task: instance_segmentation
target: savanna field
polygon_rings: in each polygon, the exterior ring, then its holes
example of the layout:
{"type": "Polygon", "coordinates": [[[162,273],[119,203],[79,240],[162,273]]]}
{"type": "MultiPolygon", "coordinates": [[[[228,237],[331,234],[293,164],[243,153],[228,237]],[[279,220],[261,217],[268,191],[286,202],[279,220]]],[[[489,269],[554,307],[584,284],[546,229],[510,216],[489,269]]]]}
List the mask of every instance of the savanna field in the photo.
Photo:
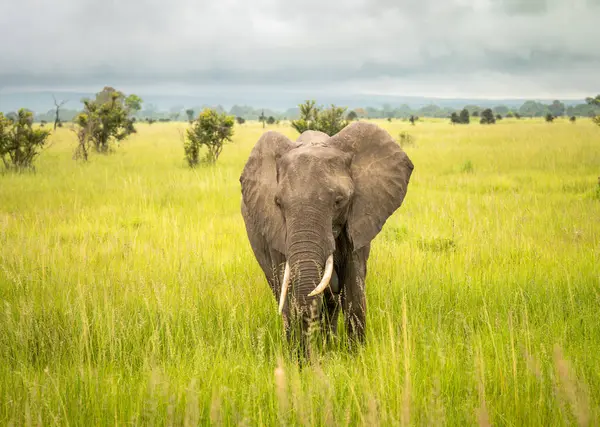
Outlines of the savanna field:
{"type": "MultiPolygon", "coordinates": [[[[600,419],[600,129],[589,121],[501,120],[497,125],[450,125],[447,120],[429,120],[416,123],[376,121],[395,137],[406,130],[415,140],[404,147],[415,166],[404,205],[389,219],[372,246],[367,275],[367,344],[353,353],[346,349],[342,324],[340,343],[316,353],[311,364],[302,369],[289,357],[276,302],[251,251],[240,212],[240,173],[249,153],[263,131],[259,123],[236,124],[234,137],[214,167],[187,168],[179,132],[188,126],[182,123],[138,124],[138,133],[121,143],[112,155],[93,155],[88,165],[71,160],[76,136],[66,128],[59,129],[36,164],[36,173],[0,174],[0,425],[9,425],[401,425],[599,425],[600,419]]],[[[284,124],[270,127],[295,139],[298,133],[284,124]]]]}

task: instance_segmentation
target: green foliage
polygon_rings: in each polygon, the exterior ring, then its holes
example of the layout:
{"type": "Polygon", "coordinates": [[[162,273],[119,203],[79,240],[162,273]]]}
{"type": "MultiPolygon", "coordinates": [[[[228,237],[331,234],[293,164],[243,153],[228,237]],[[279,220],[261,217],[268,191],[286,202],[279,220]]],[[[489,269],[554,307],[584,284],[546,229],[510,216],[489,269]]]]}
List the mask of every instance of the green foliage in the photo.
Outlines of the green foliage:
{"type": "Polygon", "coordinates": [[[471,160],[466,160],[461,166],[461,172],[466,173],[473,173],[474,171],[474,169],[473,164],[471,160]]]}
{"type": "Polygon", "coordinates": [[[273,116],[269,116],[266,121],[267,124],[271,125],[275,124],[276,121],[274,117],[273,116]]]}
{"type": "Polygon", "coordinates": [[[517,119],[521,119],[521,115],[518,113],[514,113],[514,117],[517,119]]]}
{"type": "Polygon", "coordinates": [[[546,122],[551,123],[554,121],[555,117],[550,113],[548,113],[547,115],[546,113],[545,120],[546,122]]]}
{"type": "Polygon", "coordinates": [[[576,123],[576,118],[575,116],[571,116],[569,120],[570,120],[571,123],[576,123]]]}
{"type": "Polygon", "coordinates": [[[506,115],[507,118],[514,118],[514,113],[511,111],[509,111],[506,115]]]}
{"type": "Polygon", "coordinates": [[[505,115],[509,112],[509,108],[507,106],[503,105],[498,105],[500,106],[494,106],[492,110],[495,115],[505,115]]]}
{"type": "Polygon", "coordinates": [[[413,145],[415,141],[415,137],[411,135],[407,132],[403,131],[399,133],[399,145],[403,148],[410,145],[413,145]]]}
{"type": "Polygon", "coordinates": [[[548,106],[549,112],[551,114],[556,117],[559,117],[564,115],[566,110],[564,103],[563,103],[558,100],[554,100],[553,103],[548,106]]]}
{"type": "Polygon", "coordinates": [[[300,111],[300,119],[291,122],[292,127],[299,133],[309,130],[321,131],[331,136],[337,133],[345,127],[349,123],[344,119],[345,107],[338,107],[332,104],[330,108],[326,109],[321,109],[315,105],[317,103],[313,100],[308,100],[303,104],[299,105],[300,111]]]}
{"type": "Polygon", "coordinates": [[[186,109],[185,112],[188,118],[188,121],[191,122],[194,120],[194,110],[192,109],[186,109]]]}
{"type": "MultiPolygon", "coordinates": [[[[599,107],[600,107],[600,94],[595,97],[596,98],[590,98],[592,97],[586,98],[587,105],[588,104],[592,106],[599,107]]],[[[592,120],[596,125],[600,126],[600,114],[599,114],[592,117],[592,120]]]]}
{"type": "Polygon", "coordinates": [[[236,122],[240,125],[244,124],[246,120],[242,117],[238,116],[236,118],[236,122]]]}
{"type": "Polygon", "coordinates": [[[414,115],[411,115],[409,118],[409,121],[413,127],[418,119],[418,117],[414,115]]]}
{"type": "Polygon", "coordinates": [[[291,125],[298,133],[302,133],[307,130],[317,130],[318,124],[319,110],[316,106],[316,101],[312,100],[308,100],[303,104],[299,104],[300,114],[300,118],[297,120],[291,121],[291,125]]]}
{"type": "Polygon", "coordinates": [[[496,118],[493,113],[491,109],[486,109],[481,112],[480,124],[495,124],[496,122],[496,118]]]}
{"type": "Polygon", "coordinates": [[[186,130],[187,137],[184,142],[184,146],[185,156],[189,166],[194,167],[200,163],[200,159],[199,155],[201,147],[207,147],[207,152],[203,161],[210,164],[215,163],[222,151],[224,143],[231,140],[233,134],[234,116],[227,115],[226,113],[220,113],[213,109],[209,108],[205,108],[201,113],[190,129],[186,130]]]}
{"type": "Polygon", "coordinates": [[[469,112],[466,108],[462,108],[464,109],[460,111],[460,113],[453,112],[450,117],[451,123],[456,124],[469,124],[470,122],[469,112]]]}
{"type": "Polygon", "coordinates": [[[496,116],[496,120],[502,120],[502,118],[503,118],[501,114],[497,114],[496,116]]]}
{"type": "Polygon", "coordinates": [[[105,87],[101,92],[97,93],[94,100],[83,100],[84,109],[74,120],[79,127],[76,131],[78,138],[78,145],[74,155],[75,158],[88,160],[90,146],[98,153],[107,154],[111,149],[112,144],[123,140],[131,134],[136,132],[132,115],[141,109],[142,99],[135,95],[127,96],[111,87],[105,87]]]}
{"type": "Polygon", "coordinates": [[[33,113],[25,109],[20,109],[16,116],[9,119],[0,112],[0,157],[6,169],[19,170],[29,169],[33,168],[34,161],[46,144],[51,131],[33,128],[33,113]]]}
{"type": "Polygon", "coordinates": [[[346,120],[350,122],[358,119],[358,117],[357,113],[353,110],[347,113],[346,120]]]}
{"type": "Polygon", "coordinates": [[[332,104],[330,108],[324,109],[319,111],[316,130],[323,132],[331,136],[336,134],[349,124],[344,118],[346,107],[338,107],[332,104]]]}

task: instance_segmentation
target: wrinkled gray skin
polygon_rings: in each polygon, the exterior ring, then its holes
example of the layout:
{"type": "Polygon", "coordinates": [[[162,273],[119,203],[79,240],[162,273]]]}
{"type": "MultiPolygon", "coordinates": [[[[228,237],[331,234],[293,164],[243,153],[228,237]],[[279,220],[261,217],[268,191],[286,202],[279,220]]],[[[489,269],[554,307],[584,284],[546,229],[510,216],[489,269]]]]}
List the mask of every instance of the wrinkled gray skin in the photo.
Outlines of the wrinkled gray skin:
{"type": "Polygon", "coordinates": [[[264,133],[252,151],[240,178],[242,189],[242,212],[251,246],[277,301],[279,301],[286,259],[290,264],[292,275],[288,296],[283,312],[288,338],[299,341],[301,350],[307,355],[307,333],[312,322],[320,320],[322,328],[330,334],[335,334],[340,305],[344,313],[345,323],[351,342],[364,342],[366,322],[365,279],[371,240],[378,234],[386,220],[401,204],[405,196],[413,166],[412,162],[387,132],[374,124],[355,122],[332,137],[321,132],[305,131],[294,143],[283,135],[272,131],[264,133]],[[307,297],[320,281],[326,260],[330,254],[334,254],[334,274],[329,287],[322,295],[307,297]]]}

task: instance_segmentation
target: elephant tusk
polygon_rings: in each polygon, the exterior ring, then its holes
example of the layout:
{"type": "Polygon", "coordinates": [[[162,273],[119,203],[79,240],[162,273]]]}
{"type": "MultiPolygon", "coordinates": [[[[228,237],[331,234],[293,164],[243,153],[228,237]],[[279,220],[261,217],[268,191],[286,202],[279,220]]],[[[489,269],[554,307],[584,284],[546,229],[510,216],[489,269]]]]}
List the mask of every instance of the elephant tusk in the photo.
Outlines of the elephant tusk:
{"type": "Polygon", "coordinates": [[[332,276],[333,270],[333,254],[328,257],[326,262],[325,269],[322,279],[318,286],[307,296],[311,297],[323,293],[328,286],[332,276]]]}
{"type": "Polygon", "coordinates": [[[286,261],[283,280],[279,304],[279,313],[281,316],[287,295],[288,287],[290,279],[290,270],[289,263],[286,261]]]}

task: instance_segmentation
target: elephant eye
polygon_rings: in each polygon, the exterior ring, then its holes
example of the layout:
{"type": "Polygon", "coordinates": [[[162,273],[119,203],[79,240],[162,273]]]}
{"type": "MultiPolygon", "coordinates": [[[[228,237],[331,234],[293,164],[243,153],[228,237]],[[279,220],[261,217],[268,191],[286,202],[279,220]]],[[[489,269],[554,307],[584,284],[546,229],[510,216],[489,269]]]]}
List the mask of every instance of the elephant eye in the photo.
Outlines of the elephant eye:
{"type": "Polygon", "coordinates": [[[274,198],[274,200],[275,204],[279,207],[281,207],[281,200],[279,196],[277,194],[274,198]]]}
{"type": "Polygon", "coordinates": [[[344,201],[344,197],[340,195],[338,195],[335,200],[335,206],[338,207],[338,208],[342,206],[344,201]]]}

